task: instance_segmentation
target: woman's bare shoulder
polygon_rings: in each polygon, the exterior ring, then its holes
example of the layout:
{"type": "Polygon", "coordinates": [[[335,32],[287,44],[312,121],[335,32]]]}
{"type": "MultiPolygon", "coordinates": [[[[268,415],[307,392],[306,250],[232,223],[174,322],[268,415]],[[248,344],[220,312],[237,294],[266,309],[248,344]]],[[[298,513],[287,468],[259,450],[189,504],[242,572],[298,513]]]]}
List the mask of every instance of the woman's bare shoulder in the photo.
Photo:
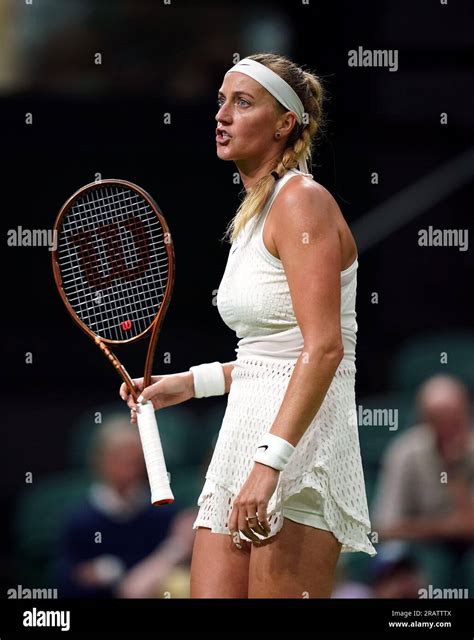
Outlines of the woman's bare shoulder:
{"type": "Polygon", "coordinates": [[[287,217],[294,218],[297,211],[302,212],[302,215],[310,215],[316,213],[321,215],[328,214],[337,204],[330,192],[322,185],[310,177],[303,175],[297,175],[289,180],[281,189],[275,201],[274,208],[277,210],[275,218],[287,217]]]}

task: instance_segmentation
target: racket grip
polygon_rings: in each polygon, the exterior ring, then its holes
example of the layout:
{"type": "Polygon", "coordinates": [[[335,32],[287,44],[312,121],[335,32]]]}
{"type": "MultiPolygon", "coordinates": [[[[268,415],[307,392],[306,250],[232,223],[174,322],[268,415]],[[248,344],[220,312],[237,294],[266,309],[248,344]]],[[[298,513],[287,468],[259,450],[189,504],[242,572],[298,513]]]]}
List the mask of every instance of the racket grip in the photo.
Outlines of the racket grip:
{"type": "Polygon", "coordinates": [[[158,505],[171,503],[175,500],[170,486],[163,452],[154,409],[151,402],[147,401],[145,404],[138,403],[137,410],[137,420],[142,447],[151,491],[151,501],[153,505],[158,505]]]}

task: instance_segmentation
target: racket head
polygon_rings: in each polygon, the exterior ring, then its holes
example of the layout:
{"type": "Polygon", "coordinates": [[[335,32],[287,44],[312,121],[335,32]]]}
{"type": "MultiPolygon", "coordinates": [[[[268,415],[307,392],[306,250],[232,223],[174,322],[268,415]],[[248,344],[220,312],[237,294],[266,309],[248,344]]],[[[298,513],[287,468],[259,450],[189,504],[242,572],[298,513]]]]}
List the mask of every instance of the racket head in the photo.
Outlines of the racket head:
{"type": "Polygon", "coordinates": [[[110,344],[123,344],[137,341],[152,331],[156,335],[162,322],[171,298],[175,276],[175,262],[172,238],[166,221],[156,202],[144,189],[128,181],[119,179],[104,179],[86,185],[77,190],[62,206],[54,226],[57,237],[56,249],[51,253],[55,281],[64,304],[79,327],[93,339],[110,344]]]}

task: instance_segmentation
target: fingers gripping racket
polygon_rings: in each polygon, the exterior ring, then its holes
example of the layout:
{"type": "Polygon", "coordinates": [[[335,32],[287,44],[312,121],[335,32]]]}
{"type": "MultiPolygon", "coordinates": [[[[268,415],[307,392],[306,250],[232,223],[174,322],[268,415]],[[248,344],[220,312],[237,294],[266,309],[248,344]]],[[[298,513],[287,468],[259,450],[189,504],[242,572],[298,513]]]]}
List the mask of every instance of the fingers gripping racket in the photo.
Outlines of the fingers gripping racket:
{"type": "MultiPolygon", "coordinates": [[[[113,365],[128,387],[136,403],[139,392],[124,367],[108,346],[133,343],[148,335],[150,339],[144,372],[144,388],[150,384],[153,359],[158,334],[171,297],[174,281],[175,266],[173,245],[167,224],[157,205],[143,189],[127,181],[110,179],[98,181],[82,187],[68,199],[61,209],[55,223],[57,245],[52,254],[54,276],[61,297],[73,319],[94,341],[113,365]]],[[[137,420],[151,491],[151,502],[155,505],[171,503],[174,499],[170,486],[153,405],[149,402],[138,405],[137,420]]]]}

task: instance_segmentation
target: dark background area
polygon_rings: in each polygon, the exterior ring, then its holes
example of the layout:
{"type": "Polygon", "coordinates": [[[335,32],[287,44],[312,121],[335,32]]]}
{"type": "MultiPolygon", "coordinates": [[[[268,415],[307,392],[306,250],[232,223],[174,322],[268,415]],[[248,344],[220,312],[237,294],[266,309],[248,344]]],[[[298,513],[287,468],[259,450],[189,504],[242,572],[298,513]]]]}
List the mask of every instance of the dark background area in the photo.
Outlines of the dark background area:
{"type": "MultiPolygon", "coordinates": [[[[277,50],[322,76],[330,99],[327,103],[328,128],[314,155],[312,174],[337,200],[358,241],[357,222],[377,206],[472,147],[474,130],[472,84],[473,68],[471,2],[404,2],[262,2],[217,3],[89,2],[62,4],[59,0],[18,8],[7,2],[0,17],[4,59],[0,99],[2,155],[3,319],[3,434],[0,508],[2,513],[0,585],[16,581],[10,552],[14,546],[11,524],[17,496],[28,470],[38,478],[66,469],[75,421],[118,396],[119,379],[89,339],[78,331],[64,308],[52,279],[51,254],[46,247],[8,247],[7,231],[18,226],[29,229],[51,228],[62,204],[74,191],[100,173],[103,178],[125,178],[145,188],[158,203],[173,233],[176,258],[176,284],[156,352],[155,373],[174,373],[197,363],[233,360],[237,339],[221,320],[213,300],[226,264],[228,245],[220,240],[238,205],[242,186],[233,184],[234,163],[222,163],[216,157],[214,135],[217,91],[236,51],[242,57],[258,51],[277,50]],[[359,46],[369,49],[399,49],[399,70],[392,73],[386,68],[350,68],[346,52],[359,46]],[[101,66],[92,63],[95,51],[103,54],[101,66]],[[33,126],[25,125],[25,112],[33,113],[33,126]],[[448,113],[448,125],[440,125],[440,112],[448,113]],[[371,184],[371,172],[379,172],[379,185],[371,184]],[[33,364],[25,364],[25,352],[32,352],[33,364]],[[171,124],[163,124],[163,113],[171,113],[171,124]],[[164,353],[171,353],[171,363],[163,363],[164,353]]],[[[472,330],[473,253],[452,247],[420,247],[417,242],[420,228],[472,229],[472,178],[359,254],[358,281],[357,396],[386,392],[392,382],[392,365],[402,343],[435,332],[472,330]],[[379,304],[370,302],[373,291],[379,294],[379,304]]],[[[145,344],[119,353],[132,375],[141,375],[145,344]]],[[[214,404],[213,400],[189,403],[196,414],[214,404]]]]}

